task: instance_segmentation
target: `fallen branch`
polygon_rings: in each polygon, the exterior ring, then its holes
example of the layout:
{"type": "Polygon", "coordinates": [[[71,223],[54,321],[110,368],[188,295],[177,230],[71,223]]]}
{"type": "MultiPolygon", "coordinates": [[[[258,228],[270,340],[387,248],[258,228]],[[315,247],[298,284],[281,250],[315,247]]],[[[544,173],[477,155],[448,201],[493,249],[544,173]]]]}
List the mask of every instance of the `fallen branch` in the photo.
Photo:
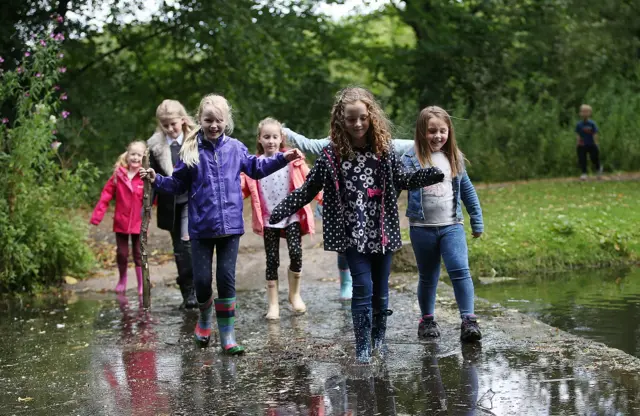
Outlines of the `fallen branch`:
{"type": "MultiPolygon", "coordinates": [[[[143,213],[141,229],[141,250],[143,279],[143,308],[149,309],[151,301],[150,296],[151,285],[149,271],[147,243],[147,237],[149,224],[150,222],[152,205],[151,196],[151,183],[147,176],[144,181],[143,196],[143,213]]],[[[149,169],[149,150],[146,148],[142,163],[144,169],[149,169]]]]}

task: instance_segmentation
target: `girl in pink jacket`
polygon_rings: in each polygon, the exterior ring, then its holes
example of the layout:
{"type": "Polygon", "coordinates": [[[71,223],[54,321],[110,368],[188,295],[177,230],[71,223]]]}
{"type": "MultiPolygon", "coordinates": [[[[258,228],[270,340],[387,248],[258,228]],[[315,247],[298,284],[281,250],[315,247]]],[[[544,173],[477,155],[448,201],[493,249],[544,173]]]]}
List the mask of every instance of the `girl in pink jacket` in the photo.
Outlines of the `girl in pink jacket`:
{"type": "MultiPolygon", "coordinates": [[[[290,217],[274,225],[268,225],[270,213],[290,192],[298,188],[305,182],[309,169],[304,160],[300,159],[288,164],[288,169],[282,169],[258,181],[242,175],[243,197],[251,197],[252,207],[253,231],[264,238],[266,257],[266,271],[268,308],[265,318],[270,321],[279,319],[278,287],[279,243],[281,237],[286,238],[289,251],[290,265],[288,270],[289,298],[293,311],[297,313],[306,313],[306,307],[300,295],[300,281],[302,269],[302,255],[301,236],[307,234],[313,234],[315,230],[314,218],[309,204],[290,217]]],[[[269,157],[285,149],[285,136],[281,123],[271,118],[266,118],[259,123],[257,149],[260,157],[269,157]]],[[[320,193],[316,200],[321,201],[320,193]]]]}
{"type": "Polygon", "coordinates": [[[119,273],[119,281],[115,289],[116,293],[125,293],[127,284],[127,267],[129,251],[129,237],[131,238],[138,288],[138,294],[142,295],[142,276],[140,244],[141,215],[143,202],[143,181],[138,172],[142,165],[142,159],[147,145],[141,141],[135,141],[129,144],[126,152],[121,155],[116,163],[114,172],[103,188],[100,199],[95,208],[90,222],[97,226],[102,220],[108,208],[110,201],[115,197],[115,209],[113,230],[116,234],[117,254],[117,261],[119,273]]]}

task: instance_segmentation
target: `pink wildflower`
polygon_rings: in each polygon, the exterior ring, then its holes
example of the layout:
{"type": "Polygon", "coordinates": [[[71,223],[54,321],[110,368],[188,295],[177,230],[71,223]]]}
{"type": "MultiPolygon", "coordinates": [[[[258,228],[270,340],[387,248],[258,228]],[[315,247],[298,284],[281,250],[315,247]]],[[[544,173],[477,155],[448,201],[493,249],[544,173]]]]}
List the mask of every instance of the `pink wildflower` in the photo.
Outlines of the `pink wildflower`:
{"type": "Polygon", "coordinates": [[[58,23],[63,23],[64,19],[62,16],[58,16],[57,19],[56,19],[58,23]]]}
{"type": "Polygon", "coordinates": [[[59,60],[60,59],[64,58],[64,53],[60,53],[58,56],[59,60]]]}
{"type": "Polygon", "coordinates": [[[4,60],[0,55],[0,63],[3,63],[4,61],[4,60]]]}
{"type": "Polygon", "coordinates": [[[26,97],[30,97],[30,93],[28,92],[27,92],[23,95],[26,97]]]}
{"type": "Polygon", "coordinates": [[[40,40],[40,45],[44,47],[46,47],[46,43],[45,40],[40,40]]]}
{"type": "Polygon", "coordinates": [[[61,67],[57,69],[59,70],[60,73],[65,73],[67,69],[66,67],[61,67]]]}
{"type": "Polygon", "coordinates": [[[7,124],[9,123],[9,119],[5,117],[5,118],[2,119],[2,124],[7,124]]]}
{"type": "Polygon", "coordinates": [[[25,52],[24,56],[27,57],[28,57],[32,54],[31,53],[27,51],[28,52],[25,52]]]}
{"type": "Polygon", "coordinates": [[[23,73],[23,69],[22,67],[18,67],[16,70],[17,73],[19,74],[23,73]]]}
{"type": "Polygon", "coordinates": [[[54,85],[53,88],[54,91],[56,91],[60,90],[60,86],[58,85],[54,85]]]}
{"type": "Polygon", "coordinates": [[[41,78],[42,76],[42,74],[40,73],[36,73],[35,76],[37,78],[41,78]]]}
{"type": "Polygon", "coordinates": [[[68,99],[68,97],[66,93],[64,93],[60,96],[60,100],[64,100],[63,101],[68,99]]]}
{"type": "Polygon", "coordinates": [[[57,33],[54,39],[57,41],[63,41],[65,38],[63,34],[62,33],[58,33],[58,35],[57,33]]]}
{"type": "Polygon", "coordinates": [[[61,112],[61,114],[63,118],[64,119],[68,118],[71,113],[65,110],[61,112]]]}
{"type": "MultiPolygon", "coordinates": [[[[56,140],[51,143],[51,148],[55,151],[57,151],[59,147],[60,147],[62,143],[60,141],[56,140]]],[[[54,131],[55,133],[55,130],[54,131]]]]}

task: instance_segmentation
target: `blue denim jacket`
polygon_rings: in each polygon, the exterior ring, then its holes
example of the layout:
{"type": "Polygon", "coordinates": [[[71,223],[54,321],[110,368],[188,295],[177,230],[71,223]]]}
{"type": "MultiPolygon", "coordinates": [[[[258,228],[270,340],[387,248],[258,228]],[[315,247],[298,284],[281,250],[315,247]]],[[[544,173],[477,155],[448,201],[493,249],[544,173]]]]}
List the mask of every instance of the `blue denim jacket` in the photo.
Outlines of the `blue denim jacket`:
{"type": "MultiPolygon", "coordinates": [[[[476,191],[465,170],[460,174],[452,179],[455,209],[457,221],[463,221],[463,215],[460,201],[462,200],[470,217],[471,227],[473,232],[483,232],[484,230],[482,211],[476,191]]],[[[406,216],[411,219],[424,220],[422,201],[422,189],[408,191],[408,204],[406,216]]],[[[422,168],[413,147],[405,153],[401,159],[403,164],[407,169],[414,170],[422,168]]]]}

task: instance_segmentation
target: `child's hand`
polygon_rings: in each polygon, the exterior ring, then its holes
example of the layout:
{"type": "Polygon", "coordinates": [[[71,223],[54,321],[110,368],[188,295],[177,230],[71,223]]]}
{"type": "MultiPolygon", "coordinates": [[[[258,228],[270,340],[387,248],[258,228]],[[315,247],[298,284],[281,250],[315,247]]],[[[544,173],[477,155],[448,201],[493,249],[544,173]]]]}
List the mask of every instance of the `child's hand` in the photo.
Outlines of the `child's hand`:
{"type": "Polygon", "coordinates": [[[479,238],[481,237],[483,233],[481,232],[473,232],[472,234],[473,238],[479,238]]]}
{"type": "Polygon", "coordinates": [[[140,168],[139,171],[141,179],[145,179],[148,175],[148,181],[149,179],[150,183],[154,183],[156,178],[156,174],[153,168],[146,169],[140,168]]]}
{"type": "Polygon", "coordinates": [[[301,159],[304,157],[302,153],[299,149],[292,149],[285,152],[284,151],[284,155],[285,159],[289,162],[301,159]]]}

